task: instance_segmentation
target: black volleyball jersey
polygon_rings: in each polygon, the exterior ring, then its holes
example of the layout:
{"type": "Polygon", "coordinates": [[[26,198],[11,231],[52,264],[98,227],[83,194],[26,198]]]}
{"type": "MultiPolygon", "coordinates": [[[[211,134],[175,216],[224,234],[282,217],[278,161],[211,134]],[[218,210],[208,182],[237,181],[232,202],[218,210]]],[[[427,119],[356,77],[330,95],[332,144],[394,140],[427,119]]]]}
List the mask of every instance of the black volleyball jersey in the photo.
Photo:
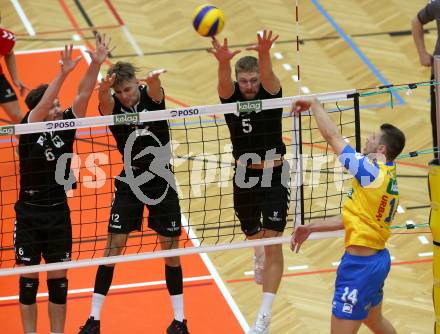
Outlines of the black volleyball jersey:
{"type": "MultiPolygon", "coordinates": [[[[20,192],[19,199],[27,203],[48,206],[64,202],[66,198],[65,188],[63,183],[58,183],[56,179],[56,171],[58,159],[65,153],[70,154],[73,152],[73,146],[76,130],[53,131],[40,133],[21,134],[19,140],[20,181],[20,192]]],[[[68,179],[70,174],[71,156],[66,160],[66,164],[59,164],[60,172],[65,181],[68,179]]],[[[76,119],[71,107],[64,111],[63,120],[76,119]]],[[[28,123],[29,111],[23,119],[22,124],[28,123]]]]}
{"type": "MultiPolygon", "coordinates": [[[[136,130],[136,135],[134,143],[131,149],[131,166],[143,169],[146,169],[154,158],[153,154],[147,154],[137,159],[133,159],[147,147],[166,147],[170,140],[169,128],[167,120],[161,120],[135,124],[124,124],[109,126],[110,129],[116,141],[118,149],[122,156],[125,162],[124,151],[128,138],[136,130]]],[[[128,113],[138,113],[165,109],[165,101],[163,100],[159,103],[153,101],[147,93],[147,87],[144,85],[139,86],[140,96],[139,102],[133,107],[125,107],[118,99],[114,93],[113,96],[115,102],[112,115],[120,115],[128,113]]],[[[171,158],[171,152],[168,147],[166,153],[167,157],[171,158]]],[[[162,155],[165,152],[161,151],[162,155]]]]}
{"type": "MultiPolygon", "coordinates": [[[[283,108],[273,109],[263,110],[259,112],[241,112],[238,114],[225,114],[225,119],[228,126],[233,147],[233,155],[235,160],[239,160],[240,156],[246,153],[256,153],[264,161],[266,152],[275,148],[275,154],[282,156],[286,153],[286,147],[282,140],[282,118],[283,108]]],[[[246,101],[243,97],[239,89],[238,83],[234,82],[234,94],[226,100],[220,97],[221,103],[230,103],[240,101],[246,101]]],[[[268,92],[260,84],[260,88],[254,100],[277,98],[282,97],[282,88],[277,94],[272,95],[268,92]]]]}

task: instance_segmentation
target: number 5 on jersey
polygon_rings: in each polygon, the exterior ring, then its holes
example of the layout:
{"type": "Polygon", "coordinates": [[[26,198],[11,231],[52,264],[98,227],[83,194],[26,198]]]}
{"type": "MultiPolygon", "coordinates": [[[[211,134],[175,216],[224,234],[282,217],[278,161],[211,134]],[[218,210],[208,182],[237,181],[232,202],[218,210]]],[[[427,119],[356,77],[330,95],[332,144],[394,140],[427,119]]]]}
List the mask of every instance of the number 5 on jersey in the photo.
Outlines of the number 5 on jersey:
{"type": "Polygon", "coordinates": [[[249,118],[246,118],[242,119],[243,134],[244,133],[248,133],[252,132],[252,126],[250,122],[250,119],[249,118]]]}

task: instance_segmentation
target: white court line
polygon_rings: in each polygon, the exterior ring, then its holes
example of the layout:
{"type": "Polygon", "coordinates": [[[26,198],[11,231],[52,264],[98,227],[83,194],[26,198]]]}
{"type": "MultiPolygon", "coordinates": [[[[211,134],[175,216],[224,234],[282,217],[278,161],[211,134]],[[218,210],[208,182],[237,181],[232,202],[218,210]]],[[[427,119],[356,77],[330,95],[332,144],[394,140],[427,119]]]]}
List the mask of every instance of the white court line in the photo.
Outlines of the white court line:
{"type": "Polygon", "coordinates": [[[279,60],[284,58],[283,57],[283,56],[281,52],[275,52],[274,55],[275,58],[279,60]]]}
{"type": "Polygon", "coordinates": [[[421,257],[428,257],[433,256],[433,252],[425,252],[423,253],[419,253],[418,256],[421,257]]]}
{"type": "Polygon", "coordinates": [[[302,86],[301,89],[301,91],[305,94],[310,94],[311,90],[307,87],[306,86],[302,86]]]}
{"type": "MultiPolygon", "coordinates": [[[[243,330],[247,333],[249,329],[249,325],[231,295],[217,271],[215,267],[206,253],[200,253],[200,256],[205,265],[217,284],[220,290],[235,316],[239,322],[243,330]]],[[[189,228],[189,224],[187,219],[182,213],[182,226],[185,230],[190,239],[195,247],[200,247],[200,242],[193,230],[189,228]]]]}
{"type": "Polygon", "coordinates": [[[300,270],[307,269],[310,267],[307,265],[301,265],[297,266],[290,266],[287,268],[289,271],[300,270]]]}
{"type": "Polygon", "coordinates": [[[36,34],[31,24],[23,10],[18,0],[10,0],[14,7],[21,20],[22,21],[25,28],[30,36],[35,36],[36,34]]]}
{"type": "Polygon", "coordinates": [[[341,261],[335,261],[337,262],[332,262],[332,266],[339,266],[340,262],[341,261]]]}
{"type": "Polygon", "coordinates": [[[419,241],[423,244],[429,244],[429,240],[424,236],[418,236],[419,241]]]}
{"type": "Polygon", "coordinates": [[[284,65],[283,63],[283,68],[287,71],[291,71],[292,70],[292,66],[290,64],[286,63],[284,65]]]}
{"type": "Polygon", "coordinates": [[[121,27],[128,40],[138,56],[143,56],[144,53],[143,52],[132,35],[131,34],[127,27],[125,25],[121,27]]]}
{"type": "MultiPolygon", "coordinates": [[[[162,280],[158,281],[143,282],[128,284],[112,285],[109,290],[118,290],[136,288],[140,287],[155,286],[166,285],[166,280],[162,280]]],[[[185,278],[184,277],[183,282],[191,282],[211,280],[214,279],[213,277],[208,275],[209,276],[200,276],[185,278]]],[[[74,289],[68,291],[68,295],[72,295],[77,294],[93,292],[95,288],[85,288],[81,289],[74,289]]],[[[8,296],[0,297],[0,302],[5,301],[16,300],[20,299],[18,295],[13,296],[8,296]]],[[[37,298],[47,297],[49,293],[38,293],[37,298]]]]}
{"type": "MultiPolygon", "coordinates": [[[[64,47],[57,47],[55,48],[39,49],[29,50],[15,51],[14,49],[14,54],[18,55],[23,54],[29,54],[40,53],[44,53],[51,52],[60,51],[64,50],[64,47]]],[[[77,50],[82,48],[79,46],[73,46],[73,50],[77,50]]]]}

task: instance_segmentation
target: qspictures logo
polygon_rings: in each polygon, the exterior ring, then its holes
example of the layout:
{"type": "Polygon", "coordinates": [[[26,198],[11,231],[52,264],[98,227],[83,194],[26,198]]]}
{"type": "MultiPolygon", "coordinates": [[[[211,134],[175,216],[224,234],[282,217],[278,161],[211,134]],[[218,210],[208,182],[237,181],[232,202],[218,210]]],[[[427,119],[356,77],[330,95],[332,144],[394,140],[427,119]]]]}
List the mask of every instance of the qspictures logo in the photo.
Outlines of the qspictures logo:
{"type": "Polygon", "coordinates": [[[0,126],[0,136],[13,135],[15,134],[15,127],[13,126],[0,126]]]}
{"type": "Polygon", "coordinates": [[[128,124],[135,124],[139,123],[139,114],[137,113],[128,113],[124,114],[114,115],[114,123],[115,125],[128,124]]]}
{"type": "Polygon", "coordinates": [[[253,112],[260,112],[262,109],[262,101],[260,100],[255,100],[251,101],[239,102],[237,104],[237,111],[238,113],[253,112]]]}

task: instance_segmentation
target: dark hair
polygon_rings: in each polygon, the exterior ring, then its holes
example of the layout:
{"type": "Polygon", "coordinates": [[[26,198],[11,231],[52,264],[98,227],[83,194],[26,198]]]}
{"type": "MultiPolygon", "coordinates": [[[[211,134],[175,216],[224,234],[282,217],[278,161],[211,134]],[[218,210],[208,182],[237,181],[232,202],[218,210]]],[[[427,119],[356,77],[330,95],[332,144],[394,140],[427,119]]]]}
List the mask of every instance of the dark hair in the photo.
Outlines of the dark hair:
{"type": "Polygon", "coordinates": [[[132,80],[132,79],[136,78],[136,73],[139,69],[132,64],[128,62],[125,62],[119,61],[113,65],[108,71],[108,75],[111,76],[112,74],[116,74],[115,82],[114,82],[113,86],[118,86],[123,83],[123,82],[132,80]]]}
{"type": "Polygon", "coordinates": [[[259,67],[258,60],[256,57],[250,56],[244,56],[237,61],[235,65],[235,71],[236,75],[241,72],[250,73],[255,72],[259,73],[259,67]]]}
{"type": "Polygon", "coordinates": [[[381,137],[379,143],[386,146],[386,153],[388,161],[393,161],[402,151],[405,145],[405,135],[401,130],[391,124],[385,123],[380,126],[381,133],[382,131],[381,137]]]}
{"type": "Polygon", "coordinates": [[[26,104],[29,109],[30,110],[34,109],[38,104],[42,98],[47,89],[49,85],[47,84],[40,84],[39,86],[31,90],[27,95],[25,99],[26,104]]]}

